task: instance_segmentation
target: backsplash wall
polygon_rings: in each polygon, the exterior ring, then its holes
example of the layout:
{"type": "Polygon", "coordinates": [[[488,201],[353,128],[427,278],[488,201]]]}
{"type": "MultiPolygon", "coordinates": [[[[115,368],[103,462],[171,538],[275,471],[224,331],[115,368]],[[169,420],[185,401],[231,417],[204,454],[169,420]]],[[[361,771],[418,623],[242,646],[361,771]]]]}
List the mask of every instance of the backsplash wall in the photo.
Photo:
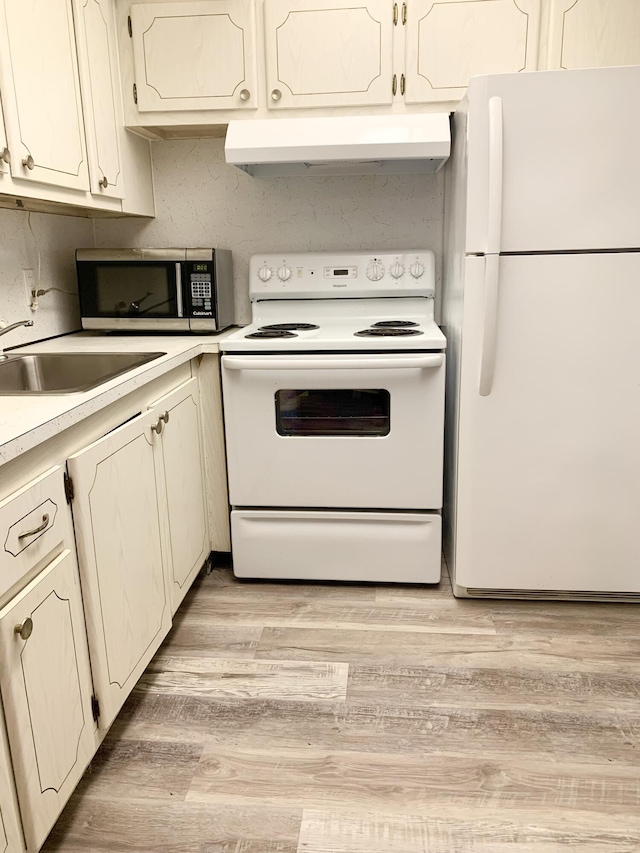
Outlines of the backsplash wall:
{"type": "Polygon", "coordinates": [[[252,178],[224,162],[224,139],[204,139],[154,142],[152,146],[157,216],[155,220],[117,219],[95,221],[96,247],[156,246],[218,246],[231,249],[234,256],[237,316],[240,323],[249,322],[248,265],[250,255],[261,252],[425,248],[435,250],[439,279],[442,249],[444,180],[442,174],[430,175],[339,177],[252,178]]]}
{"type": "Polygon", "coordinates": [[[8,324],[25,319],[34,319],[34,327],[15,330],[0,340],[0,349],[22,343],[41,339],[79,329],[80,325],[77,294],[74,251],[77,246],[93,246],[93,227],[90,219],[38,213],[31,213],[31,224],[41,254],[41,288],[56,287],[73,293],[51,292],[40,298],[38,310],[32,313],[27,303],[22,269],[37,269],[37,256],[33,238],[27,224],[27,212],[0,208],[0,318],[8,324]]]}

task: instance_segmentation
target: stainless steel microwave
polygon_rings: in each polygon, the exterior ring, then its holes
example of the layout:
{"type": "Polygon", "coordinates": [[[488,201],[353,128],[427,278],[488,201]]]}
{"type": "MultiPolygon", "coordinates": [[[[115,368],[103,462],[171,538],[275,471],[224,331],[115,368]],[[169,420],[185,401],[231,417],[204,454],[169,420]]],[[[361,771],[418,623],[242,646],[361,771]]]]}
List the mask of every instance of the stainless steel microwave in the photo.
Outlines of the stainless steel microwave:
{"type": "Polygon", "coordinates": [[[216,332],[234,324],[233,268],[231,251],[199,248],[130,249],[78,249],[75,254],[82,325],[84,329],[126,331],[189,332],[216,332]]]}

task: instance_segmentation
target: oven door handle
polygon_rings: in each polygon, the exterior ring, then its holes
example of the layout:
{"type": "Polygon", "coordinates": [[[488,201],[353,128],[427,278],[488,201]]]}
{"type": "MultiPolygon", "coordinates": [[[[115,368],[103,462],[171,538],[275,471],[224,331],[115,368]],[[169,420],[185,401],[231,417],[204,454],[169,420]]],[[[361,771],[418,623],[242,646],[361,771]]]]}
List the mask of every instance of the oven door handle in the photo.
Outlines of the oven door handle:
{"type": "Polygon", "coordinates": [[[443,355],[438,353],[407,356],[396,358],[379,355],[372,357],[357,357],[297,358],[293,356],[282,357],[270,356],[223,356],[222,363],[224,368],[230,370],[300,370],[367,369],[375,370],[384,369],[420,369],[441,367],[443,363],[443,355]]]}

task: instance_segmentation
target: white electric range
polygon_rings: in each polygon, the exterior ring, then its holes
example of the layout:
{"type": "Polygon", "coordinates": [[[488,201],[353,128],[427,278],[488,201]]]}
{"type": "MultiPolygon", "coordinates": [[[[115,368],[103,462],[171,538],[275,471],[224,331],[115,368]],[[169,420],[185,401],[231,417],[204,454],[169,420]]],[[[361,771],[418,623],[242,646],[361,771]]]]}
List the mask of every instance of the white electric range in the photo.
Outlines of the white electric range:
{"type": "Polygon", "coordinates": [[[437,583],[440,577],[445,355],[446,340],[434,320],[434,256],[428,251],[270,255],[253,256],[250,263],[251,324],[220,342],[230,498],[234,573],[240,577],[420,583],[437,583]]]}

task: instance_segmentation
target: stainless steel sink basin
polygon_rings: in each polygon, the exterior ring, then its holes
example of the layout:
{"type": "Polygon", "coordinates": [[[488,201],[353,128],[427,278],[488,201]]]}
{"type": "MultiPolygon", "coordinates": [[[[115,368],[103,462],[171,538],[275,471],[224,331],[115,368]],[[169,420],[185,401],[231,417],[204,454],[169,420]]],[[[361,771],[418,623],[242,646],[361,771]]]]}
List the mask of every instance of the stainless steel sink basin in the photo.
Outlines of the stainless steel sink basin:
{"type": "Polygon", "coordinates": [[[145,352],[143,353],[114,353],[14,354],[0,356],[0,395],[30,395],[63,394],[87,391],[132,369],[165,355],[163,352],[145,352]]]}

